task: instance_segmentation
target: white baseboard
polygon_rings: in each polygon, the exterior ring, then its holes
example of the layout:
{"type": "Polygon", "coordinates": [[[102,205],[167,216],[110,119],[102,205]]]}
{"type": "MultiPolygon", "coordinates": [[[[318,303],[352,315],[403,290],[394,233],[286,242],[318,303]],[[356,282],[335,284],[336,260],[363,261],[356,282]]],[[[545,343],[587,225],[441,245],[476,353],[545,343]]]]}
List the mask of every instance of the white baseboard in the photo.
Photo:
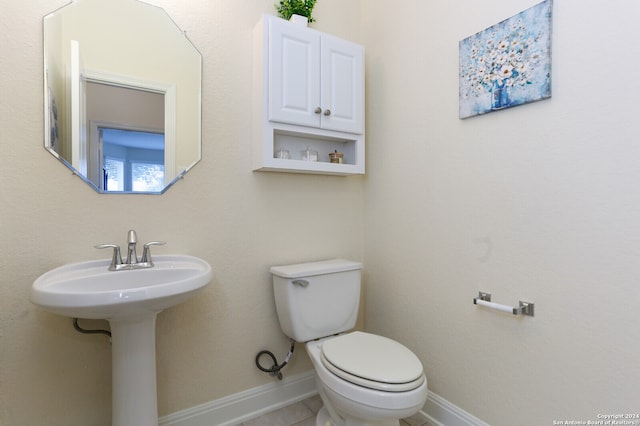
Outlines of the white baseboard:
{"type": "Polygon", "coordinates": [[[420,413],[430,426],[490,426],[490,425],[468,413],[445,399],[434,393],[429,391],[427,401],[420,413]]]}
{"type": "Polygon", "coordinates": [[[305,399],[317,394],[315,382],[315,375],[313,371],[286,378],[280,382],[275,382],[222,398],[185,410],[165,416],[159,419],[159,426],[233,426],[245,421],[305,399]]]}
{"type": "MultiPolygon", "coordinates": [[[[314,371],[284,379],[282,382],[275,382],[222,398],[188,409],[165,416],[159,419],[159,426],[235,426],[245,421],[308,398],[317,394],[314,371]]],[[[419,414],[430,426],[490,426],[480,420],[436,394],[430,391],[426,402],[419,414]]]]}

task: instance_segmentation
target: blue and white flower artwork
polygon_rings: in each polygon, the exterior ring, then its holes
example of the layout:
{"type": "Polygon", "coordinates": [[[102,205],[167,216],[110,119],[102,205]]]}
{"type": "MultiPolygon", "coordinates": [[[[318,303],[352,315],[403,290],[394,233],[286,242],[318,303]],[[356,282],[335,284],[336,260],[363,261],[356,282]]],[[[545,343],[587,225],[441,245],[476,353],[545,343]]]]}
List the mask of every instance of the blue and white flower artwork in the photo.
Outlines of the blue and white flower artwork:
{"type": "Polygon", "coordinates": [[[459,117],[465,118],[531,102],[551,97],[551,30],[552,0],[546,0],[520,13],[459,42],[459,117]]]}

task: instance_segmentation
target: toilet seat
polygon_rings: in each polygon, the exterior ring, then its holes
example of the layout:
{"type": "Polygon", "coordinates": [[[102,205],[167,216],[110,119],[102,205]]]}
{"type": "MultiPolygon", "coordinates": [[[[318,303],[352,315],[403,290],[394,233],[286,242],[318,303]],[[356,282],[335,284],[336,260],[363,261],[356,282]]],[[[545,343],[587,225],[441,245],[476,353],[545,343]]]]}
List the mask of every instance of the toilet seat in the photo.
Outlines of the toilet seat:
{"type": "Polygon", "coordinates": [[[423,366],[417,357],[407,348],[394,340],[381,336],[357,331],[323,341],[321,349],[321,359],[324,366],[335,375],[354,384],[372,389],[390,392],[403,392],[415,389],[422,385],[426,379],[423,373],[423,366]]]}

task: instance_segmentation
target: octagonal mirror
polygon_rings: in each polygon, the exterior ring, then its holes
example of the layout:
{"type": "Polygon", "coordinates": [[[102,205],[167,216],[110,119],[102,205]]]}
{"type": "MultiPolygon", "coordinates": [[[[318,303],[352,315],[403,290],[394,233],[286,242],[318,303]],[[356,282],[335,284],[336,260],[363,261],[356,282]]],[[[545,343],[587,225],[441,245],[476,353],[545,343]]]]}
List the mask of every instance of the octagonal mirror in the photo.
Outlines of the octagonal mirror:
{"type": "Polygon", "coordinates": [[[202,58],[197,49],[163,9],[137,0],[76,0],[44,17],[44,50],[45,148],[99,193],[163,193],[201,159],[201,88],[202,58]]]}

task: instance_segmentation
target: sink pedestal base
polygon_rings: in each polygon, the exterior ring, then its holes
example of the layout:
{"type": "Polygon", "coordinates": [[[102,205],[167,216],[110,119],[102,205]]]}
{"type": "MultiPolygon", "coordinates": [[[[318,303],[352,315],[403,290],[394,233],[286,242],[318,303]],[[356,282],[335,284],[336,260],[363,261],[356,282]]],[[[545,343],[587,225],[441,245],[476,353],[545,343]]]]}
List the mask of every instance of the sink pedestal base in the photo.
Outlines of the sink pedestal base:
{"type": "Polygon", "coordinates": [[[156,379],[156,355],[155,338],[156,312],[143,315],[109,320],[112,334],[112,426],[158,426],[156,379]]]}

